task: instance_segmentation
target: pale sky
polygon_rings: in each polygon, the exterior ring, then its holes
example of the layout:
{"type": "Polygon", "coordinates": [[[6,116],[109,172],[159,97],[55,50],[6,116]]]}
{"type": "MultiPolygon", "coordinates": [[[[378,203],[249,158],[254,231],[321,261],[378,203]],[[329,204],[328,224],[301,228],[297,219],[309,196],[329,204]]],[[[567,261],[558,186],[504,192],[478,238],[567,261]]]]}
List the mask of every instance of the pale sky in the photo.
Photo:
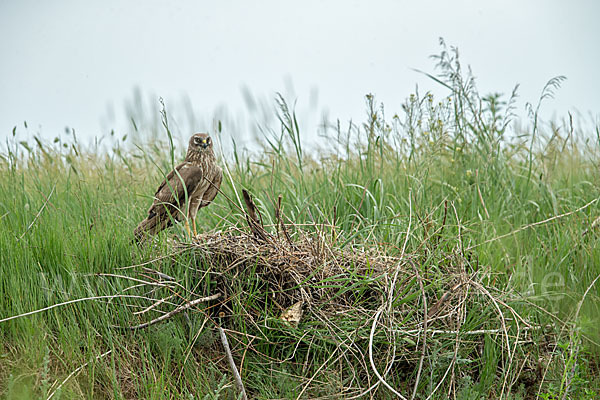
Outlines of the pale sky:
{"type": "MultiPolygon", "coordinates": [[[[400,105],[418,84],[421,92],[433,89],[444,95],[440,87],[410,68],[434,72],[434,63],[428,56],[439,53],[438,37],[459,48],[463,63],[472,66],[481,93],[498,92],[510,93],[515,84],[520,83],[519,112],[524,113],[525,101],[536,102],[543,85],[556,74],[568,76],[556,98],[545,105],[546,115],[578,111],[592,120],[600,118],[600,1],[528,0],[483,1],[479,0],[446,1],[310,1],[98,1],[0,0],[0,140],[9,137],[15,124],[20,135],[40,134],[48,139],[64,132],[64,126],[74,127],[80,137],[104,136],[113,128],[122,134],[132,127],[123,122],[126,100],[132,98],[135,86],[146,96],[162,96],[175,116],[185,95],[201,120],[193,130],[211,130],[207,125],[216,109],[225,108],[234,116],[249,114],[240,89],[245,86],[258,98],[273,99],[276,92],[285,93],[306,114],[328,111],[330,118],[362,120],[365,114],[364,95],[371,92],[384,103],[389,114],[400,112],[400,105]],[[29,129],[25,132],[22,121],[28,121],[29,129]]],[[[315,119],[304,125],[308,141],[314,129],[315,119]]]]}

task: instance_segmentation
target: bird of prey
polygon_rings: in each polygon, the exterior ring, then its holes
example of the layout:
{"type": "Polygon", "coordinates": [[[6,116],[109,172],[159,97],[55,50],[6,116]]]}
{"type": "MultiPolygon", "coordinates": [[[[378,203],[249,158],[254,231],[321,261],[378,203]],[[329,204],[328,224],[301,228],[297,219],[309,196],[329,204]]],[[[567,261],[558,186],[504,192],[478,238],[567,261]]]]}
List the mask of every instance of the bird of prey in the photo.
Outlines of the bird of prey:
{"type": "Polygon", "coordinates": [[[179,221],[184,220],[187,233],[191,236],[189,221],[191,220],[194,235],[197,236],[195,218],[199,209],[210,204],[217,194],[222,181],[222,169],[217,165],[210,136],[206,133],[196,133],[190,138],[188,150],[184,161],[168,174],[155,193],[153,203],[148,211],[148,215],[137,227],[134,231],[134,236],[138,242],[147,235],[155,234],[172,225],[173,220],[179,221]]]}

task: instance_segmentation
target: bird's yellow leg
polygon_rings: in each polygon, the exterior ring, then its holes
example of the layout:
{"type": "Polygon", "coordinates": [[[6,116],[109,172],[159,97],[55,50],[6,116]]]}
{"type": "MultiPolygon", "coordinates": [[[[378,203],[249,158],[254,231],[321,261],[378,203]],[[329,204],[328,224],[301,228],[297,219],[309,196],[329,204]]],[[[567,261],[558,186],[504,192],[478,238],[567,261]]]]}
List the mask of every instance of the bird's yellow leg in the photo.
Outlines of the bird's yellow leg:
{"type": "Polygon", "coordinates": [[[198,236],[197,229],[196,230],[196,225],[195,218],[192,218],[192,225],[194,236],[194,237],[198,236]]]}
{"type": "Polygon", "coordinates": [[[185,227],[188,234],[188,236],[191,240],[192,236],[192,233],[191,233],[188,219],[186,217],[185,222],[185,227]]]}

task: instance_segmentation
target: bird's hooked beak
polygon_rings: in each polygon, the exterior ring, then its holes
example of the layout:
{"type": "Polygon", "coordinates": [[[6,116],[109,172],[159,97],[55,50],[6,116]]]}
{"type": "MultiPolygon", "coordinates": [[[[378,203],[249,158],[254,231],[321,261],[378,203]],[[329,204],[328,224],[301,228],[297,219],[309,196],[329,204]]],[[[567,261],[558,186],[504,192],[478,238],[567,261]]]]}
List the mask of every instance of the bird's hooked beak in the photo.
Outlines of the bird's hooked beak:
{"type": "Polygon", "coordinates": [[[199,146],[203,149],[205,149],[210,146],[210,139],[209,137],[203,138],[197,137],[195,138],[194,139],[194,143],[198,146],[199,146]]]}

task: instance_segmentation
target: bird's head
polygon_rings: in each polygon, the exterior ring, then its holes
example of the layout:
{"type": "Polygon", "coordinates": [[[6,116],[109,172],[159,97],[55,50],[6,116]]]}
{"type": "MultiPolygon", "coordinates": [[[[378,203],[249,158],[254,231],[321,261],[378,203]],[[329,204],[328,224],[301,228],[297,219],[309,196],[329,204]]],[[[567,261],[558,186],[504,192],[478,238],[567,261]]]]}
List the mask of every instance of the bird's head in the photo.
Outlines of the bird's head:
{"type": "Polygon", "coordinates": [[[190,149],[194,149],[197,151],[204,151],[212,149],[212,140],[207,133],[196,133],[191,137],[189,145],[190,149]]]}

